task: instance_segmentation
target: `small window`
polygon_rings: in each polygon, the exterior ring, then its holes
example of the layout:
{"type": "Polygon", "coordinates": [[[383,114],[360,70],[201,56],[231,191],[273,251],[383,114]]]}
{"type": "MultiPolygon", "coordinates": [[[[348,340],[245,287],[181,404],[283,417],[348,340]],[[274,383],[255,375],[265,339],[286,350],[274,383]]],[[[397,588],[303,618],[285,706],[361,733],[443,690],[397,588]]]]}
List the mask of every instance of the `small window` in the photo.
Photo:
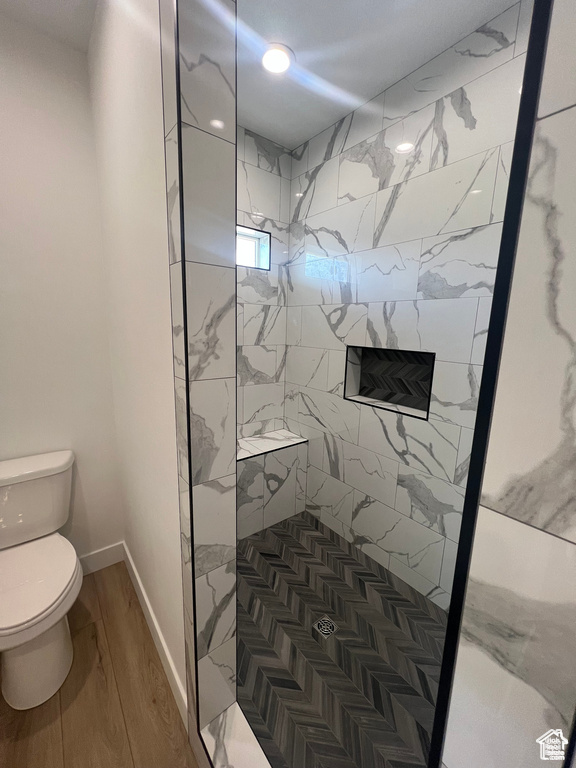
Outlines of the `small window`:
{"type": "Polygon", "coordinates": [[[270,261],[271,237],[270,233],[241,226],[236,226],[236,264],[243,267],[270,270],[270,261]]]}

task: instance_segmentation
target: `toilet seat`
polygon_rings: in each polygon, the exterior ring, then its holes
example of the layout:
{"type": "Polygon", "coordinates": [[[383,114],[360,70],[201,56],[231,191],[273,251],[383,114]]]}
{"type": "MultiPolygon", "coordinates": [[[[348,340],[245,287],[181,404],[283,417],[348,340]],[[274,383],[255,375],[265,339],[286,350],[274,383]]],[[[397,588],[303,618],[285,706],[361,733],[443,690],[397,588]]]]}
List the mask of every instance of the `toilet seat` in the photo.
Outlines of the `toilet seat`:
{"type": "Polygon", "coordinates": [[[0,551],[0,651],[16,647],[44,632],[65,616],[75,600],[82,584],[82,569],[73,546],[57,532],[47,536],[0,551]]]}

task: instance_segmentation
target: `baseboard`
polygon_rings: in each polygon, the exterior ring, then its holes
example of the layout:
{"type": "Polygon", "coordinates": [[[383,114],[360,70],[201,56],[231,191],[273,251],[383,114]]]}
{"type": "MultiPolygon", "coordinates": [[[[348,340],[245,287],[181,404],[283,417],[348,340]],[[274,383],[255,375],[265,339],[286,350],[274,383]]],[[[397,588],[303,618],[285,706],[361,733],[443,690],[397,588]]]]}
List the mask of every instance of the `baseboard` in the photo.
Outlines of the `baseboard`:
{"type": "Polygon", "coordinates": [[[84,576],[125,560],[125,553],[124,542],[121,541],[116,543],[84,555],[79,558],[82,565],[84,576]]]}
{"type": "Polygon", "coordinates": [[[174,662],[166,644],[163,635],[145,591],[137,570],[126,543],[122,542],[122,556],[120,560],[124,559],[132,582],[138,597],[157,650],[182,719],[186,728],[188,722],[186,689],[179,677],[174,662]]]}

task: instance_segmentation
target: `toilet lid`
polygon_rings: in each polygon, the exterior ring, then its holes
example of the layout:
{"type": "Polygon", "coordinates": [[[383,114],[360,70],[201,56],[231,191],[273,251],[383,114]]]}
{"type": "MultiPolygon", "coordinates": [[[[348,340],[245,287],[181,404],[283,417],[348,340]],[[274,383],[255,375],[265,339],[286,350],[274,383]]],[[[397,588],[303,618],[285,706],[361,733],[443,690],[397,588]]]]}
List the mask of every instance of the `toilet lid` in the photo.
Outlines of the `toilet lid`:
{"type": "Polygon", "coordinates": [[[63,596],[73,579],[77,563],[77,556],[72,544],[58,533],[53,534],[19,545],[0,550],[0,633],[15,629],[31,622],[43,614],[63,596]]]}

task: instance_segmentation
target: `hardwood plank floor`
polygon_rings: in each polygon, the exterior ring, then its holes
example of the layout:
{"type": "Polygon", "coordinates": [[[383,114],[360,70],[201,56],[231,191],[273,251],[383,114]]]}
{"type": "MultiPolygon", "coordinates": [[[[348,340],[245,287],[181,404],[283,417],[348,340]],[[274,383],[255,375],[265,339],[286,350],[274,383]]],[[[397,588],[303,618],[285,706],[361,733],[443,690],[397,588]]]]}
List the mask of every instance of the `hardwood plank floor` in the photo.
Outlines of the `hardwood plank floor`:
{"type": "Polygon", "coordinates": [[[199,768],[188,742],[187,735],[124,562],[85,577],[78,599],[68,615],[74,647],[74,660],[71,672],[59,692],[41,707],[23,712],[12,710],[0,696],[0,766],[8,768],[199,768]]]}
{"type": "Polygon", "coordinates": [[[188,739],[149,631],[136,594],[124,563],[120,563],[94,574],[103,618],[108,636],[117,683],[123,705],[124,715],[133,755],[135,768],[196,768],[197,763],[188,743],[188,739]]]}

